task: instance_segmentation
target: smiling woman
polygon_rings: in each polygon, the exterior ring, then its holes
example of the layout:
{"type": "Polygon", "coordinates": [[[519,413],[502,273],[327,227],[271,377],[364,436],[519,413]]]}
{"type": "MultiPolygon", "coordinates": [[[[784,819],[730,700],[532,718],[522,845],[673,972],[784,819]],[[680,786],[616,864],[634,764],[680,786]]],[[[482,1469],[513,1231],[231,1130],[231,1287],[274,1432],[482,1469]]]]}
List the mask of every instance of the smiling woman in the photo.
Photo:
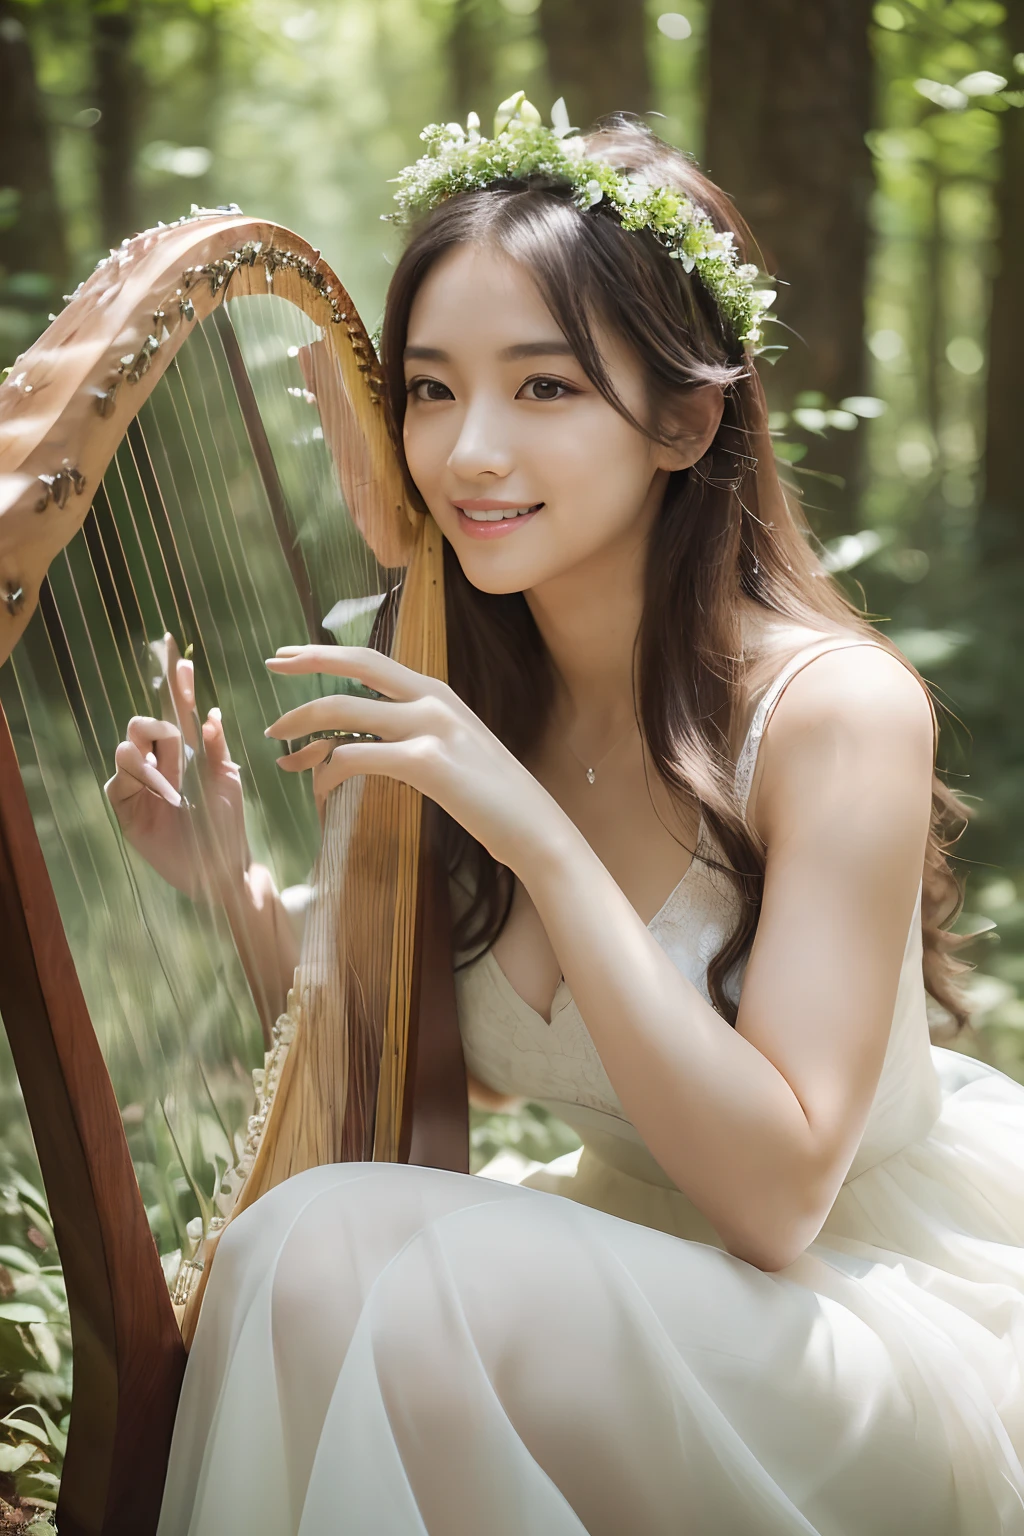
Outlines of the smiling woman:
{"type": "Polygon", "coordinates": [[[440,806],[455,920],[459,1029],[472,1084],[548,1104],[585,1143],[575,1176],[538,1173],[518,1188],[443,1170],[360,1162],[317,1167],[277,1185],[231,1223],[221,1241],[185,1377],[160,1536],[335,1531],[411,1536],[724,1533],[1009,1536],[1024,1526],[1024,1090],[991,1069],[930,1044],[926,990],[963,1024],[948,931],[958,893],[944,854],[960,808],[934,774],[935,711],[915,670],[850,607],[820,565],[776,476],[756,366],[742,222],[721,191],[638,123],[613,118],[576,143],[515,98],[491,141],[445,129],[403,184],[421,189],[417,220],[390,287],[381,344],[390,431],[413,503],[444,535],[448,683],[364,647],[288,646],[267,664],[276,675],[325,674],[363,684],[285,713],[267,732],[282,741],[330,731],[364,738],[310,743],[280,760],[284,772],[312,771],[318,802],[363,774],[407,783],[440,806]]]}

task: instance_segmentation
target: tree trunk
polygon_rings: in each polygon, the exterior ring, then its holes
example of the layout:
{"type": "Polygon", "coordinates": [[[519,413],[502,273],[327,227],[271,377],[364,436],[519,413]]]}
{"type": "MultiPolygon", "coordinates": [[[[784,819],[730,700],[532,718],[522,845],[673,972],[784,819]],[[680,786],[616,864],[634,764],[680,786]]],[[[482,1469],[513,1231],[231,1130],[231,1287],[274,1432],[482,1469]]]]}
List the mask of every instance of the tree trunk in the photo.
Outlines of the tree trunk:
{"type": "MultiPolygon", "coordinates": [[[[772,326],[765,340],[789,347],[775,365],[762,370],[772,406],[786,409],[799,391],[818,390],[832,403],[865,390],[864,301],[868,252],[868,206],[875,179],[865,136],[871,125],[873,66],[869,44],[870,0],[712,0],[709,33],[706,168],[713,179],[734,197],[760,245],[766,269],[781,280],[776,312],[790,330],[772,326]]],[[[852,515],[859,476],[861,433],[838,433],[812,451],[809,464],[847,479],[842,511],[832,514],[833,532],[838,516],[852,515]]]]}
{"type": "MultiPolygon", "coordinates": [[[[1020,469],[1021,407],[1021,342],[1024,330],[1024,108],[1014,108],[1002,113],[1002,161],[997,203],[999,229],[996,247],[996,267],[991,293],[991,320],[989,329],[984,491],[978,526],[979,551],[984,563],[997,568],[1007,558],[1024,567],[1024,496],[1020,469]]],[[[1007,7],[1008,53],[1024,53],[1024,0],[1011,0],[1007,7]]]]}
{"type": "MultiPolygon", "coordinates": [[[[1020,348],[1024,320],[1024,107],[1003,112],[1000,179],[996,196],[998,219],[988,338],[987,412],[982,489],[975,532],[976,570],[968,621],[975,630],[975,640],[964,656],[956,700],[969,705],[972,734],[971,775],[983,797],[977,823],[970,831],[967,853],[972,858],[1011,868],[1024,864],[1024,823],[1021,816],[1021,776],[1024,765],[1024,685],[1019,660],[1024,651],[1024,493],[1020,468],[1021,411],[1020,348]]],[[[1008,54],[1024,52],[1024,0],[1012,0],[1007,9],[1008,54]]]]}
{"type": "Polygon", "coordinates": [[[136,12],[132,0],[121,10],[100,9],[99,0],[92,0],[92,61],[96,103],[101,115],[93,133],[96,150],[100,233],[102,242],[111,247],[119,245],[123,239],[136,233],[139,222],[135,181],[135,165],[142,94],[140,87],[140,68],[131,58],[136,26],[136,12]]]}
{"type": "Polygon", "coordinates": [[[68,254],[63,215],[58,199],[52,161],[51,136],[24,19],[28,8],[9,0],[0,0],[0,194],[6,201],[0,208],[0,266],[3,278],[26,273],[42,274],[52,284],[48,308],[67,284],[68,254]]]}
{"type": "Polygon", "coordinates": [[[481,130],[486,136],[492,132],[489,115],[497,104],[494,94],[492,59],[493,47],[488,41],[489,22],[492,29],[496,18],[487,14],[488,0],[455,0],[447,43],[451,103],[454,119],[464,123],[469,112],[474,109],[481,117],[481,130]]]}
{"type": "Polygon", "coordinates": [[[582,129],[588,128],[598,116],[620,109],[642,114],[652,106],[646,46],[645,0],[540,0],[539,28],[546,51],[553,99],[564,96],[571,121],[582,129]]]}

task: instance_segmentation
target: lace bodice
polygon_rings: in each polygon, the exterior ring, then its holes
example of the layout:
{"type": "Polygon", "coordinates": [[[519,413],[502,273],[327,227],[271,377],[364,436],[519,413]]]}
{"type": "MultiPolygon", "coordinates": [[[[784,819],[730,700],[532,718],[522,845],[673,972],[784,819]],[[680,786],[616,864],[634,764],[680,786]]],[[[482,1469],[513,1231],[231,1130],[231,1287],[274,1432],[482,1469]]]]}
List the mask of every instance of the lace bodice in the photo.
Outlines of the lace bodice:
{"type": "MultiPolygon", "coordinates": [[[[675,1189],[627,1118],[564,979],[555,994],[550,1025],[516,993],[489,949],[480,959],[456,973],[458,1013],[467,1066],[473,1076],[499,1093],[521,1096],[542,1103],[577,1131],[586,1146],[603,1160],[644,1181],[675,1189]]],[[[865,1130],[846,1182],[929,1130],[940,1108],[939,1085],[932,1062],[922,969],[921,894],[920,888],[906,944],[888,1048],[865,1130]]],[[[710,1004],[706,969],[739,919],[739,897],[725,875],[706,863],[708,856],[727,861],[702,818],[694,858],[685,875],[647,927],[659,944],[710,1004]]],[[[772,711],[787,683],[802,667],[827,650],[875,642],[832,636],[801,649],[782,669],[761,698],[737,760],[736,789],[744,808],[749,797],[759,746],[772,711]]],[[[740,965],[726,986],[727,994],[738,1002],[745,964],[740,965]]]]}

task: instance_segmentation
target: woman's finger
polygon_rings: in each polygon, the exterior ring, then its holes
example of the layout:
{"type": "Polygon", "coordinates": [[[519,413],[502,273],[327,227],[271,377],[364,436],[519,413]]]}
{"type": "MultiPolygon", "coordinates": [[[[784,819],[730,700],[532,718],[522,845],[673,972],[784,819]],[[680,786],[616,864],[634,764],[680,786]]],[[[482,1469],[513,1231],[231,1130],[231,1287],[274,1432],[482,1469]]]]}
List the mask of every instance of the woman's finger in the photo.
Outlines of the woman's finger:
{"type": "Polygon", "coordinates": [[[115,775],[104,786],[108,799],[114,808],[124,805],[143,791],[150,791],[177,809],[181,804],[181,797],[171,783],[151,763],[135,743],[129,740],[120,743],[115,752],[115,775]]]}
{"type": "Polygon", "coordinates": [[[314,775],[314,793],[321,802],[333,790],[349,779],[362,775],[377,774],[409,783],[415,788],[423,787],[413,781],[417,776],[411,757],[408,743],[343,743],[333,751],[328,760],[316,769],[314,775]]]}
{"type": "Polygon", "coordinates": [[[300,772],[316,767],[327,760],[339,744],[335,739],[311,741],[303,747],[276,760],[278,766],[285,771],[300,772]]]}
{"type": "Polygon", "coordinates": [[[418,699],[410,703],[366,699],[356,695],[336,695],[307,703],[287,712],[265,730],[265,735],[276,740],[296,740],[317,731],[339,730],[379,736],[390,741],[405,739],[409,735],[427,728],[428,711],[444,708],[437,700],[425,701],[418,699]]]}
{"type": "Polygon", "coordinates": [[[184,741],[192,750],[196,750],[199,744],[196,732],[194,663],[177,657],[169,669],[169,682],[170,692],[177,719],[184,741]]]}
{"type": "Polygon", "coordinates": [[[215,706],[208,713],[207,719],[202,726],[202,734],[207,768],[212,772],[239,773],[239,766],[232,760],[223,727],[221,710],[215,706]]]}
{"type": "Polygon", "coordinates": [[[279,648],[275,657],[267,659],[266,666],[277,674],[298,675],[314,673],[351,678],[396,701],[410,701],[428,693],[437,694],[444,686],[436,680],[418,672],[369,647],[308,645],[279,648]]]}
{"type": "Polygon", "coordinates": [[[154,718],[137,716],[130,720],[126,729],[126,735],[129,742],[138,749],[143,758],[153,754],[157,771],[166,779],[177,793],[181,789],[184,767],[184,744],[182,736],[176,725],[171,722],[154,718]]]}

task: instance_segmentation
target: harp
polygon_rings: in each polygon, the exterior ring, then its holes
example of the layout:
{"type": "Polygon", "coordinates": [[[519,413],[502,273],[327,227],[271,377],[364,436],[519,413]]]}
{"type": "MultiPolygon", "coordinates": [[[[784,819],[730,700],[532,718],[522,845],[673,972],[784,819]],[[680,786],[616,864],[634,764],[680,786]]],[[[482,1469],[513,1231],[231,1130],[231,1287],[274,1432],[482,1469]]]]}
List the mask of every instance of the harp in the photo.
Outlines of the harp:
{"type": "MultiPolygon", "coordinates": [[[[433,521],[411,507],[387,432],[377,355],[347,293],[317,253],[290,232],[232,209],[202,211],[124,242],[85,283],[0,389],[0,1007],[52,1214],[72,1319],[74,1390],[58,1512],[62,1536],[154,1530],[186,1348],[220,1228],[264,1189],[304,1167],[341,1158],[406,1160],[469,1171],[466,1089],[452,987],[450,922],[436,811],[407,786],[365,776],[328,798],[323,843],[308,783],[277,771],[262,728],[282,710],[324,691],[317,680],[271,679],[261,661],[279,645],[315,641],[378,644],[417,670],[446,675],[441,540],[433,521]],[[271,1018],[252,963],[216,901],[175,892],[127,845],[102,791],[129,716],[168,716],[167,670],[178,649],[192,648],[199,705],[219,705],[245,790],[249,844],[283,889],[311,893],[303,946],[285,1012],[271,1018]]],[[[200,733],[183,783],[201,825],[205,786],[200,733]]]]}

